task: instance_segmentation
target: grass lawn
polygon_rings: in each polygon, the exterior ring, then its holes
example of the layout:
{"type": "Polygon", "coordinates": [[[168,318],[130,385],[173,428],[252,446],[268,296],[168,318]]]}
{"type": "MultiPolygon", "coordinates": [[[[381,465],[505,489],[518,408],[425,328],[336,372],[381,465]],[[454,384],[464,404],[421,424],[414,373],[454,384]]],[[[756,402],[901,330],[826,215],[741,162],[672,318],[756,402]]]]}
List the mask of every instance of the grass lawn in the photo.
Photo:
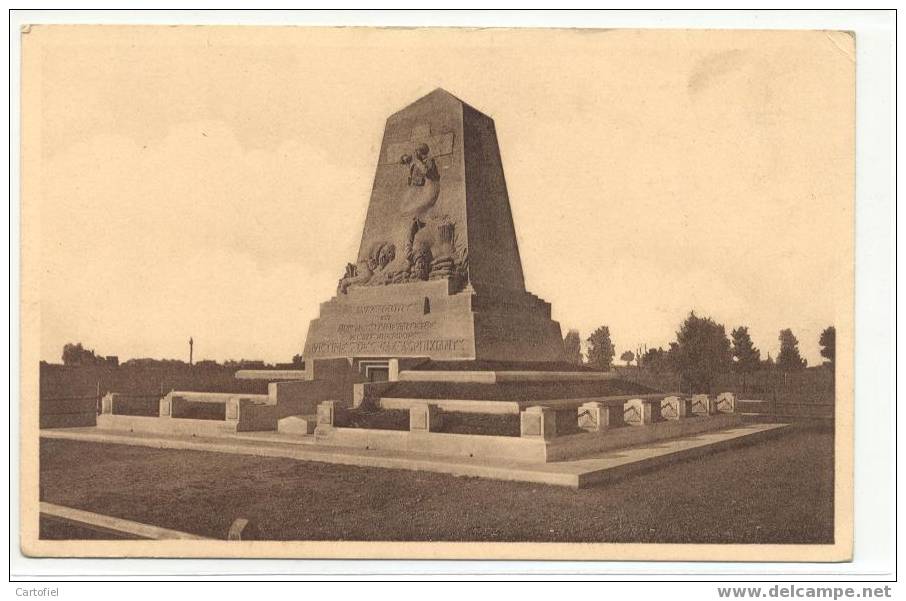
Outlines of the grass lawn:
{"type": "MultiPolygon", "coordinates": [[[[234,518],[248,518],[258,538],[274,540],[524,541],[704,543],[831,543],[833,539],[833,431],[800,427],[785,435],[759,443],[672,465],[604,485],[581,490],[407,471],[334,465],[277,458],[126,446],[50,439],[41,441],[40,500],[188,532],[224,539],[234,518]]],[[[42,538],[66,538],[78,535],[44,524],[42,538]]]]}

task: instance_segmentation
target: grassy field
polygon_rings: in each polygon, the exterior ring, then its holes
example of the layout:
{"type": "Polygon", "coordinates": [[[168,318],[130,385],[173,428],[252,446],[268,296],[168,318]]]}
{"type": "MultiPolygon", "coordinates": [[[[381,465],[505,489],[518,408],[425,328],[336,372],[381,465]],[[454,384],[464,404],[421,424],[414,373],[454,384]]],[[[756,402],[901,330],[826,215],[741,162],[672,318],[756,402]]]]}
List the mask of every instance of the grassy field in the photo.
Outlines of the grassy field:
{"type": "MultiPolygon", "coordinates": [[[[831,543],[833,538],[833,433],[826,429],[799,427],[783,437],[632,476],[617,482],[581,490],[396,470],[362,468],[282,459],[53,440],[41,441],[41,500],[221,539],[235,518],[247,518],[261,540],[534,541],[708,543],[831,543]]],[[[65,538],[73,533],[45,526],[42,537],[65,538]]]]}

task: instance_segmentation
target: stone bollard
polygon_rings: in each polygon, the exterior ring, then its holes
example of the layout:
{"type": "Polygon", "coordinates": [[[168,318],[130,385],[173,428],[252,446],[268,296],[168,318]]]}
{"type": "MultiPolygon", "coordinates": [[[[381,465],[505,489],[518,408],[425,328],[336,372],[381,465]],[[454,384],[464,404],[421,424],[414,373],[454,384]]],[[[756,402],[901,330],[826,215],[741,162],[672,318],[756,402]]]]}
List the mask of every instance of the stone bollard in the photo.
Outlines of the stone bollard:
{"type": "Polygon", "coordinates": [[[520,436],[526,438],[535,438],[550,439],[556,436],[556,412],[550,408],[542,406],[533,406],[528,408],[520,413],[520,436]]]}
{"type": "Polygon", "coordinates": [[[661,401],[657,399],[631,399],[624,404],[624,418],[627,423],[638,426],[649,425],[662,420],[661,411],[661,401]]]}
{"type": "Polygon", "coordinates": [[[736,409],[736,400],[735,395],[731,392],[718,393],[715,403],[715,412],[719,411],[729,413],[735,413],[736,409]]]}
{"type": "Polygon", "coordinates": [[[601,431],[608,428],[618,427],[624,425],[624,410],[622,404],[605,403],[598,401],[593,401],[582,404],[577,410],[579,427],[588,431],[601,431]]]}
{"type": "Polygon", "coordinates": [[[113,409],[114,401],[117,395],[114,393],[107,393],[101,400],[101,414],[113,414],[113,409]]]}
{"type": "Polygon", "coordinates": [[[709,395],[703,394],[696,394],[691,397],[694,412],[699,414],[712,415],[716,413],[716,405],[710,397],[709,395]]]}
{"type": "Polygon", "coordinates": [[[691,417],[693,413],[692,408],[693,403],[691,398],[675,396],[669,396],[662,400],[661,407],[662,417],[669,420],[677,420],[691,417]]]}
{"type": "Polygon", "coordinates": [[[411,432],[436,432],[440,430],[442,426],[442,414],[437,406],[426,403],[419,403],[410,407],[409,412],[409,428],[411,432]]]}

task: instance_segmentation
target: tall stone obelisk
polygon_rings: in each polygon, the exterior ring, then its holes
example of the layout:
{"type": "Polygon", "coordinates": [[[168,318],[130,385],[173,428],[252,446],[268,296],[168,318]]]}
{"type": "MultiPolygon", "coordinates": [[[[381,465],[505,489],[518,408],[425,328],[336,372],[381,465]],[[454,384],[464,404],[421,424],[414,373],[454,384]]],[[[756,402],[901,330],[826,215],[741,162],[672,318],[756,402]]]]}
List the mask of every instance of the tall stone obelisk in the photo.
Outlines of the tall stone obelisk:
{"type": "Polygon", "coordinates": [[[334,299],[322,304],[320,316],[311,323],[303,354],[307,361],[329,358],[425,357],[442,360],[479,360],[516,362],[563,361],[559,324],[550,319],[550,305],[525,291],[523,274],[493,120],[440,88],[391,116],[387,121],[357,261],[348,265],[334,299]]]}

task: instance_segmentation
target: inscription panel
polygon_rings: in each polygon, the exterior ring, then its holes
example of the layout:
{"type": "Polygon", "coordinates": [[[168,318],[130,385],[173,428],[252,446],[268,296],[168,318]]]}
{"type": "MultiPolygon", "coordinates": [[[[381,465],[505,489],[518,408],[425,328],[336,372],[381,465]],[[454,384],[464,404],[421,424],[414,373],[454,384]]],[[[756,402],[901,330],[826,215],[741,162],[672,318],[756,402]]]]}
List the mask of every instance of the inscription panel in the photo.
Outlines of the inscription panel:
{"type": "Polygon", "coordinates": [[[450,304],[447,298],[418,295],[417,299],[383,303],[332,302],[323,307],[321,317],[312,322],[303,356],[314,358],[369,356],[425,356],[451,358],[472,358],[474,354],[473,328],[471,314],[467,305],[450,304]]]}

